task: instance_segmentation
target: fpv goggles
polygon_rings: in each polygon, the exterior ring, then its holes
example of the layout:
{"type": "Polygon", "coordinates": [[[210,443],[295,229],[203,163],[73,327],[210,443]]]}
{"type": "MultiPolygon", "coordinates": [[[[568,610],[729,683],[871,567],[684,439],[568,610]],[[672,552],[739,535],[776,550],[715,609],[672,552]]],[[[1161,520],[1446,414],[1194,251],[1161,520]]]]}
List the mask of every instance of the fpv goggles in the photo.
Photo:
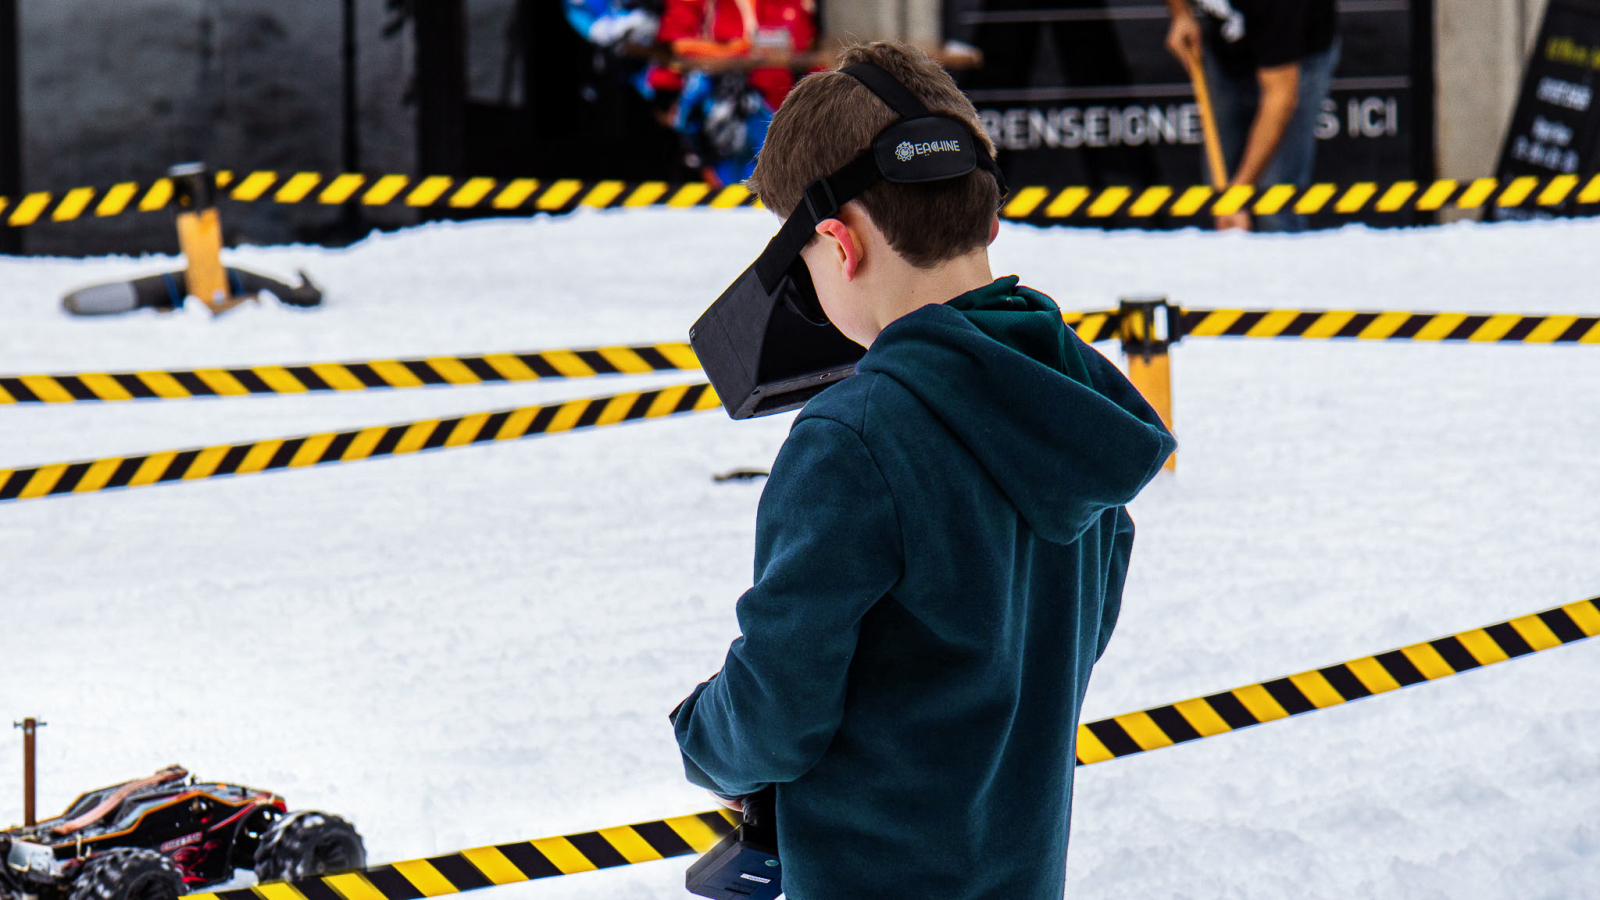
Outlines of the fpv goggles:
{"type": "Polygon", "coordinates": [[[867,62],[839,70],[857,79],[901,117],[876,136],[870,148],[835,173],[807,184],[801,199],[762,253],[694,324],[689,334],[692,346],[731,418],[740,419],[796,409],[829,385],[851,375],[865,350],[838,331],[825,316],[800,251],[814,235],[816,224],[837,215],[841,207],[881,179],[898,184],[918,184],[961,177],[980,167],[994,175],[1003,198],[1006,193],[1005,181],[986,147],[959,118],[931,113],[914,94],[884,69],[867,62]]]}

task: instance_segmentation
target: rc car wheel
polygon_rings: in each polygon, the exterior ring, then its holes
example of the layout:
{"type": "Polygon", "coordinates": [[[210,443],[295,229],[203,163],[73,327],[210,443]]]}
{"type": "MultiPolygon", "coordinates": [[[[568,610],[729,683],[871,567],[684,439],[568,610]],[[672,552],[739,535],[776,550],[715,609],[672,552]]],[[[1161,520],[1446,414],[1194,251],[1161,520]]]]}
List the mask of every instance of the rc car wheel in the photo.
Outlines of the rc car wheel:
{"type": "Polygon", "coordinates": [[[299,879],[366,866],[364,843],[354,827],[340,817],[313,811],[300,811],[288,815],[276,821],[262,838],[254,858],[254,870],[259,880],[299,879]]]}
{"type": "Polygon", "coordinates": [[[174,900],[187,891],[180,872],[173,862],[156,851],[142,848],[117,848],[105,852],[86,861],[74,881],[69,900],[174,900]]]}

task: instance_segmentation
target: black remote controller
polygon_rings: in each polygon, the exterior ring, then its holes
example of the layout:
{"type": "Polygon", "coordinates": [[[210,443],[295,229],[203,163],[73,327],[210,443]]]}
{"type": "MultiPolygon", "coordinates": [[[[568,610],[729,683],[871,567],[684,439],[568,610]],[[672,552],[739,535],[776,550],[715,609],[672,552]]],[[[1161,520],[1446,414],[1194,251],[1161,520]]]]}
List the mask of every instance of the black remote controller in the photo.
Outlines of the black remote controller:
{"type": "Polygon", "coordinates": [[[778,854],[774,808],[775,790],[770,787],[744,798],[743,822],[690,867],[686,875],[686,888],[692,894],[717,900],[774,900],[782,893],[781,870],[778,854]]]}

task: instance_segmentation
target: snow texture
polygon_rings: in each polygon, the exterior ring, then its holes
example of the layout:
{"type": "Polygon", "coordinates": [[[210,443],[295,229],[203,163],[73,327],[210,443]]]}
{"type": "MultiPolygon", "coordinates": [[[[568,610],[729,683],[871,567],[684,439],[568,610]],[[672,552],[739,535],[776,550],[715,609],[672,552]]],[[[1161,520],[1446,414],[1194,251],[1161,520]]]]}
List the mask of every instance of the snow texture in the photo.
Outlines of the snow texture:
{"type": "MultiPolygon", "coordinates": [[[[40,805],[49,813],[82,791],[180,762],[205,777],[256,785],[353,820],[378,862],[699,811],[710,801],[684,782],[665,713],[719,664],[736,627],[731,607],[749,581],[758,483],[713,484],[714,472],[770,465],[792,416],[740,423],[712,414],[390,460],[0,505],[7,716],[42,716],[40,805]]],[[[1600,594],[1599,347],[1192,339],[1174,351],[1180,472],[1161,476],[1133,506],[1140,530],[1121,624],[1090,689],[1086,716],[1113,715],[1389,649],[1600,594]]],[[[1600,645],[1591,641],[1295,719],[1080,770],[1068,888],[1072,896],[1550,898],[1586,895],[1600,876],[1600,645]]],[[[420,227],[339,250],[241,247],[228,262],[284,277],[304,266],[330,293],[321,311],[247,306],[217,320],[194,312],[74,321],[56,310],[67,289],[177,267],[173,259],[0,259],[0,369],[12,373],[349,360],[674,340],[768,239],[773,223],[763,212],[649,211],[420,227]]],[[[1597,313],[1600,223],[1562,222],[1285,236],[1115,233],[1006,226],[993,251],[996,273],[1016,272],[1070,309],[1109,308],[1120,295],[1160,293],[1188,306],[1597,313]]],[[[0,409],[0,467],[185,447],[465,413],[691,380],[679,375],[405,392],[0,409]]],[[[525,898],[681,897],[684,859],[495,889],[525,898]]],[[[0,820],[21,820],[19,765],[0,776],[0,820]]],[[[0,758],[16,759],[21,733],[11,732],[0,758]]]]}

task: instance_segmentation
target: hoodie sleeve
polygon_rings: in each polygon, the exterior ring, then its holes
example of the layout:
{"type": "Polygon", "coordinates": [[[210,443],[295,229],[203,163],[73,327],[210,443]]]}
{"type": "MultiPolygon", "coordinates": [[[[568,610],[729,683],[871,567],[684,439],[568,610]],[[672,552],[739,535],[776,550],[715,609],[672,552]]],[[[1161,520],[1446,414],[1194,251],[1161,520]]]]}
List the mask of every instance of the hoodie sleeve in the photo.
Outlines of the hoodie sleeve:
{"type": "Polygon", "coordinates": [[[1096,657],[1096,662],[1104,654],[1119,616],[1122,595],[1128,570],[1135,533],[1135,524],[1124,506],[1115,509],[1115,522],[1112,538],[1112,544],[1107,565],[1105,586],[1102,603],[1102,615],[1096,657]]]}
{"type": "Polygon", "coordinates": [[[684,702],[673,720],[689,781],[724,795],[749,794],[768,784],[794,781],[812,768],[827,749],[842,718],[847,679],[862,617],[899,579],[903,565],[902,535],[888,487],[857,432],[837,421],[815,417],[799,420],[776,460],[758,510],[755,585],[738,600],[737,614],[742,636],[733,642],[720,673],[684,702]]]}

